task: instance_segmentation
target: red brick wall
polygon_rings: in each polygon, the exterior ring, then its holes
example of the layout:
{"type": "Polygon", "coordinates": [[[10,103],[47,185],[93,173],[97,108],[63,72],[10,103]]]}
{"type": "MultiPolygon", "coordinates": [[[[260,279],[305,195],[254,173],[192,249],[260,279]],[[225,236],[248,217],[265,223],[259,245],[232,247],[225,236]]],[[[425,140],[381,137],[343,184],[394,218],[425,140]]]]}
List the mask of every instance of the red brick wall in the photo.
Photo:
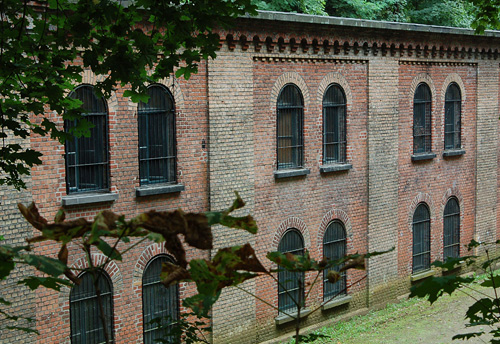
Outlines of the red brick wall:
{"type": "Polygon", "coordinates": [[[463,246],[473,238],[475,223],[475,192],[476,134],[475,130],[476,114],[476,100],[477,66],[473,64],[418,64],[407,62],[399,64],[399,92],[400,98],[399,111],[399,168],[398,217],[399,221],[398,236],[399,275],[408,276],[412,270],[412,221],[414,212],[419,202],[425,202],[429,207],[431,215],[431,261],[443,259],[443,214],[446,203],[452,195],[459,199],[461,220],[460,226],[461,255],[468,254],[463,246]],[[423,161],[412,161],[413,147],[413,98],[416,87],[421,82],[427,83],[432,93],[432,152],[436,154],[436,158],[423,161]],[[461,137],[465,155],[453,157],[443,157],[444,145],[444,102],[446,89],[451,82],[456,82],[461,89],[462,96],[461,137]]]}
{"type": "MultiPolygon", "coordinates": [[[[206,64],[202,63],[198,74],[192,76],[189,82],[182,79],[170,79],[163,82],[174,96],[176,104],[177,148],[177,181],[185,186],[185,190],[179,193],[140,197],[136,197],[134,188],[139,187],[138,156],[137,105],[122,97],[124,89],[119,89],[108,102],[109,120],[110,192],[118,193],[119,199],[112,203],[101,203],[66,207],[68,218],[84,217],[91,220],[100,210],[109,209],[119,214],[124,214],[128,220],[137,214],[153,209],[163,211],[181,208],[187,212],[202,212],[208,210],[207,131],[206,64]],[[201,146],[205,141],[205,149],[201,146]]],[[[142,274],[133,272],[145,264],[143,251],[153,243],[145,242],[125,254],[123,262],[117,262],[114,268],[108,272],[114,283],[114,308],[115,338],[117,343],[127,343],[142,342],[142,303],[141,282],[142,274]]],[[[64,155],[64,146],[52,140],[32,136],[32,144],[43,153],[43,165],[33,169],[33,199],[39,206],[43,216],[52,219],[60,206],[62,196],[66,195],[64,155]]],[[[42,288],[37,291],[37,296],[41,301],[37,303],[37,328],[40,332],[39,343],[59,343],[68,342],[70,333],[69,318],[69,289],[58,294],[42,288]]],[[[70,258],[69,265],[82,264],[84,258],[83,253],[78,247],[72,246],[70,250],[70,258]]],[[[35,248],[37,253],[56,255],[58,247],[42,243],[35,248]]],[[[194,292],[196,286],[183,284],[179,287],[181,298],[194,292]]],[[[96,78],[89,74],[84,77],[84,82],[91,84],[96,78]]],[[[192,257],[205,257],[206,253],[191,251],[192,257]]],[[[118,250],[124,250],[128,245],[119,245],[118,250]]],[[[157,247],[153,251],[158,254],[162,251],[157,247]]],[[[60,118],[53,116],[61,125],[60,118]]]]}

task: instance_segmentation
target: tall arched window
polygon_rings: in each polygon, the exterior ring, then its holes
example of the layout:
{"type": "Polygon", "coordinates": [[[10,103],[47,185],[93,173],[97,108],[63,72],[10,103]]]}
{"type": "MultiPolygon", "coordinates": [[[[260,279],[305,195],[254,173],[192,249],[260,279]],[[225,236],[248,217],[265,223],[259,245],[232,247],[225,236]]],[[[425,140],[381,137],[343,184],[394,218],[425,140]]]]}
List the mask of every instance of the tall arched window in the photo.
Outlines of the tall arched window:
{"type": "Polygon", "coordinates": [[[278,169],[298,168],[303,166],[303,115],[304,107],[302,94],[299,88],[293,84],[287,84],[281,90],[277,102],[277,165],[278,169]]]}
{"type": "MultiPolygon", "coordinates": [[[[297,308],[297,303],[304,301],[304,286],[305,276],[303,272],[278,271],[278,278],[279,283],[278,288],[278,307],[280,311],[292,310],[297,308]]],[[[278,246],[278,251],[282,253],[290,253],[296,255],[304,255],[304,241],[300,232],[296,229],[289,229],[284,234],[278,246]]]]}
{"type": "Polygon", "coordinates": [[[443,221],[444,230],[443,237],[443,257],[445,261],[447,257],[457,258],[460,256],[460,209],[459,204],[456,198],[453,197],[448,200],[444,210],[443,221]]]}
{"type": "MultiPolygon", "coordinates": [[[[90,131],[90,137],[71,138],[65,142],[66,178],[67,193],[103,190],[109,190],[109,172],[108,149],[107,121],[108,115],[106,103],[103,98],[98,98],[95,94],[91,85],[83,85],[76,88],[68,97],[80,100],[84,110],[83,117],[93,125],[90,131]]],[[[76,121],[72,120],[65,120],[65,132],[71,132],[72,128],[76,126],[76,121]]]]}
{"type": "MultiPolygon", "coordinates": [[[[70,312],[71,344],[97,344],[106,343],[106,338],[96,291],[93,274],[89,272],[85,272],[79,276],[81,283],[73,287],[70,293],[70,312]]],[[[100,271],[96,276],[101,299],[108,338],[114,343],[113,322],[113,297],[112,284],[111,280],[106,272],[100,271]]]]}
{"type": "Polygon", "coordinates": [[[421,153],[427,153],[431,152],[431,117],[432,101],[430,88],[426,83],[420,83],[417,88],[414,95],[413,114],[413,130],[414,154],[421,153]]]}
{"type": "Polygon", "coordinates": [[[324,95],[323,100],[323,164],[334,163],[346,163],[346,98],[343,90],[338,84],[331,84],[327,89],[324,95]]]}
{"type": "Polygon", "coordinates": [[[412,225],[413,233],[413,273],[430,269],[430,213],[426,204],[423,203],[419,204],[414,213],[412,225]]]}
{"type": "MultiPolygon", "coordinates": [[[[335,221],[330,222],[325,232],[323,242],[323,256],[330,261],[340,259],[346,255],[346,234],[344,226],[340,221],[335,220],[335,221]]],[[[341,272],[341,279],[335,283],[328,282],[327,278],[328,270],[324,270],[324,299],[326,300],[334,296],[346,294],[346,276],[345,272],[341,272]]],[[[342,268],[342,264],[331,268],[330,270],[338,271],[342,268]]]]}
{"type": "Polygon", "coordinates": [[[143,318],[144,338],[144,344],[151,344],[157,343],[156,340],[161,338],[165,340],[169,343],[177,343],[176,337],[170,334],[171,325],[179,319],[179,299],[178,284],[166,288],[161,282],[160,275],[163,263],[169,262],[174,263],[173,259],[166,255],[159,255],[150,260],[144,271],[142,281],[143,318]]]}
{"type": "Polygon", "coordinates": [[[457,149],[461,148],[461,94],[460,89],[456,83],[451,83],[448,87],[445,96],[445,136],[444,149],[457,149]]]}
{"type": "Polygon", "coordinates": [[[176,159],[175,114],[174,100],[170,92],[164,87],[160,85],[153,85],[148,88],[148,93],[150,97],[147,103],[139,103],[138,109],[139,151],[139,165],[140,181],[141,185],[157,183],[172,183],[176,182],[176,159]]]}

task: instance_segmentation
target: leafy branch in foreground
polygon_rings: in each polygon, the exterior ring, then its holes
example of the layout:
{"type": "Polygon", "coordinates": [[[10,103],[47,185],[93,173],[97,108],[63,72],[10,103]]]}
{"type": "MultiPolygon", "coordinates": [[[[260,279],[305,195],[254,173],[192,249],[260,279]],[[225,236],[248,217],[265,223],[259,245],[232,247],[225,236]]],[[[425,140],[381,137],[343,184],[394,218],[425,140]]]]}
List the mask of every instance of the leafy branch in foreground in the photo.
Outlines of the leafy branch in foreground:
{"type": "MultiPolygon", "coordinates": [[[[160,280],[166,286],[184,281],[196,284],[197,294],[183,299],[184,306],[192,310],[192,315],[182,317],[175,325],[160,319],[160,324],[166,325],[166,337],[174,336],[185,341],[204,341],[203,336],[208,329],[201,320],[210,317],[210,311],[225,287],[236,287],[296,321],[296,343],[313,340],[315,335],[300,335],[301,322],[304,317],[301,312],[321,274],[327,269],[327,279],[331,284],[340,281],[343,272],[352,269],[365,269],[365,259],[387,252],[376,252],[365,254],[353,254],[334,260],[312,258],[307,250],[301,256],[288,253],[269,252],[266,257],[277,268],[266,268],[250,244],[219,249],[211,259],[189,259],[184,243],[199,250],[212,250],[213,244],[212,225],[220,225],[246,231],[253,234],[257,233],[257,226],[252,216],[231,216],[232,212],[242,208],[245,204],[236,192],[236,199],[230,207],[221,212],[186,213],[181,210],[163,212],[152,210],[128,220],[123,216],[107,210],[100,212],[92,221],[82,218],[67,220],[63,210],[59,211],[52,222],[42,217],[34,203],[28,206],[18,205],[21,213],[40,234],[26,240],[28,245],[20,247],[0,246],[0,278],[7,277],[17,264],[27,264],[42,272],[41,276],[31,276],[19,282],[35,289],[41,286],[57,290],[64,286],[80,283],[80,279],[69,260],[69,251],[82,250],[81,254],[87,259],[88,268],[83,270],[91,273],[101,313],[102,328],[107,328],[100,298],[99,281],[106,266],[113,260],[123,260],[126,253],[146,239],[162,244],[174,258],[175,263],[163,262],[160,280]],[[269,277],[276,281],[296,306],[297,312],[285,311],[251,293],[240,286],[243,282],[258,276],[269,277]],[[299,277],[299,299],[295,298],[280,279],[274,275],[281,271],[315,273],[313,282],[307,285],[299,277]],[[31,245],[46,241],[59,245],[57,258],[31,254],[31,245]],[[99,251],[107,258],[98,265],[91,259],[92,251],[99,251]],[[201,319],[191,324],[186,320],[201,319]]],[[[334,298],[337,294],[313,309],[311,313],[318,311],[323,304],[334,298]]],[[[105,340],[110,341],[110,335],[104,330],[105,340]]],[[[338,293],[343,293],[348,286],[338,293]]]]}
{"type": "Polygon", "coordinates": [[[466,247],[470,250],[479,247],[484,247],[486,257],[486,261],[481,261],[479,257],[474,255],[456,258],[448,258],[445,262],[437,261],[433,262],[432,265],[445,271],[451,271],[463,264],[469,265],[474,264],[478,264],[485,273],[485,277],[479,282],[479,286],[472,284],[478,281],[473,277],[462,276],[454,274],[449,274],[437,277],[433,276],[412,287],[410,297],[428,297],[428,301],[432,304],[445,294],[451,295],[456,292],[461,292],[472,298],[474,302],[467,310],[465,317],[468,321],[466,327],[473,328],[480,327],[477,331],[454,335],[452,339],[459,339],[466,340],[479,337],[487,333],[491,335],[490,343],[496,344],[500,344],[500,300],[498,292],[500,285],[500,275],[494,271],[494,267],[500,259],[500,256],[491,257],[490,254],[491,247],[500,244],[500,239],[494,243],[479,243],[473,240],[466,247]],[[483,328],[485,326],[491,329],[486,332],[483,328]]]}

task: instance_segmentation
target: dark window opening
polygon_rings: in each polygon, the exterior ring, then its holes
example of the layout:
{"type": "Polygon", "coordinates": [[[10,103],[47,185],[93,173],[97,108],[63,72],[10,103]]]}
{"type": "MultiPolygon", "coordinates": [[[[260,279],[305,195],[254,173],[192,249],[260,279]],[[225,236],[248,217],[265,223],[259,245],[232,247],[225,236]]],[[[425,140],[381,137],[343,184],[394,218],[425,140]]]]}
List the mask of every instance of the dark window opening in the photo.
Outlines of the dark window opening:
{"type": "Polygon", "coordinates": [[[162,264],[167,262],[174,263],[173,259],[165,255],[161,255],[152,259],[148,264],[144,271],[142,282],[143,318],[144,338],[144,344],[153,344],[159,342],[156,340],[163,339],[163,343],[179,343],[179,339],[175,334],[171,333],[172,328],[179,318],[179,292],[177,284],[172,286],[166,287],[161,283],[160,275],[162,268],[162,264]]]}
{"type": "Polygon", "coordinates": [[[297,86],[292,84],[287,84],[281,91],[278,97],[277,106],[277,163],[278,169],[298,168],[303,166],[303,110],[304,112],[303,98],[301,92],[297,86]]]}
{"type": "Polygon", "coordinates": [[[414,146],[413,150],[415,154],[422,153],[430,153],[432,149],[431,148],[431,116],[432,102],[430,88],[424,83],[420,83],[415,92],[413,110],[413,140],[414,146]]]}
{"type": "Polygon", "coordinates": [[[340,86],[336,84],[332,84],[328,88],[323,98],[323,164],[334,163],[346,163],[346,100],[344,92],[340,86]]]}
{"type": "Polygon", "coordinates": [[[445,207],[443,219],[444,232],[443,235],[443,257],[445,261],[448,257],[455,258],[460,257],[460,209],[459,204],[456,198],[450,198],[447,203],[445,207]]]}
{"type": "Polygon", "coordinates": [[[421,203],[416,209],[413,218],[412,226],[413,234],[413,273],[415,273],[430,269],[430,212],[425,204],[421,203]]]}
{"type": "MultiPolygon", "coordinates": [[[[70,317],[71,339],[72,344],[102,344],[106,343],[100,308],[97,297],[97,292],[94,283],[94,278],[91,272],[84,272],[80,277],[81,283],[73,287],[70,293],[70,317]]],[[[112,343],[114,342],[113,329],[113,298],[112,283],[108,275],[101,270],[96,276],[100,294],[106,326],[106,331],[112,343]]]]}
{"type": "MultiPolygon", "coordinates": [[[[107,121],[108,114],[105,101],[95,95],[92,86],[85,85],[77,87],[68,97],[82,101],[82,107],[84,110],[83,118],[92,124],[89,137],[72,138],[67,140],[65,144],[66,176],[67,193],[94,191],[105,191],[109,190],[109,171],[108,150],[107,121]]],[[[71,128],[76,126],[76,120],[65,120],[65,131],[70,132],[71,128]]]]}
{"type": "MultiPolygon", "coordinates": [[[[304,288],[305,274],[302,272],[292,272],[284,270],[278,272],[278,307],[280,311],[292,311],[297,309],[297,303],[304,303],[304,288]]],[[[304,255],[304,242],[302,236],[298,230],[294,229],[289,229],[283,236],[278,246],[278,251],[282,253],[290,253],[294,255],[304,255]]]]}
{"type": "MultiPolygon", "coordinates": [[[[343,224],[339,221],[332,221],[328,226],[324,235],[323,244],[323,254],[326,259],[330,261],[341,259],[346,255],[346,233],[343,224]]],[[[344,265],[336,265],[324,271],[324,300],[327,300],[334,296],[346,294],[346,272],[341,272],[341,279],[335,283],[328,282],[327,275],[329,270],[339,271],[344,265]]]]}
{"type": "Polygon", "coordinates": [[[451,83],[448,87],[445,96],[445,136],[444,149],[457,149],[461,148],[461,93],[459,88],[457,84],[451,83]]]}
{"type": "Polygon", "coordinates": [[[176,183],[176,148],[175,125],[175,110],[173,97],[169,91],[162,86],[155,85],[148,88],[149,98],[148,103],[139,103],[138,109],[139,151],[139,165],[140,181],[141,185],[160,183],[176,183]]]}

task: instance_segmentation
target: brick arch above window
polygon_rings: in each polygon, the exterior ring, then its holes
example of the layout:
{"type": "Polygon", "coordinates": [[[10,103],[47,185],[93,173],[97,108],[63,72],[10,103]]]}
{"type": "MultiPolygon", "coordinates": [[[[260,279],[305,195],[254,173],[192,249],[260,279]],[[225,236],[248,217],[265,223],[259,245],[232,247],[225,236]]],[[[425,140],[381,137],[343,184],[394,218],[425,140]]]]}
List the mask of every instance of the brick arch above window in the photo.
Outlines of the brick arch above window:
{"type": "Polygon", "coordinates": [[[318,249],[319,257],[323,257],[323,241],[325,232],[329,225],[332,221],[336,220],[340,221],[343,225],[346,232],[347,246],[347,250],[348,252],[353,249],[352,244],[353,231],[351,222],[345,211],[339,209],[333,208],[324,215],[319,228],[317,236],[317,245],[318,249]]]}
{"type": "Polygon", "coordinates": [[[155,257],[159,255],[164,254],[172,256],[165,248],[161,243],[155,243],[145,248],[139,257],[135,265],[133,275],[133,285],[142,285],[142,279],[144,270],[150,260],[155,257]]]}
{"type": "MultiPolygon", "coordinates": [[[[87,84],[92,86],[96,84],[97,82],[104,81],[105,77],[105,76],[101,75],[97,75],[90,70],[91,69],[85,69],[82,76],[82,80],[81,84],[87,84]]],[[[108,111],[109,114],[114,114],[118,111],[119,107],[118,100],[115,92],[113,91],[111,92],[111,96],[109,99],[105,99],[106,103],[107,103],[108,111]]]]}
{"type": "Polygon", "coordinates": [[[463,220],[463,217],[464,201],[463,197],[458,187],[454,186],[448,189],[447,189],[443,196],[441,200],[440,207],[440,216],[443,216],[445,207],[449,200],[449,199],[453,197],[457,199],[458,201],[461,212],[461,220],[463,220]]]}
{"type": "Polygon", "coordinates": [[[414,77],[414,78],[411,83],[408,95],[409,103],[412,109],[413,105],[415,93],[417,88],[421,83],[426,83],[429,88],[431,92],[432,110],[433,111],[434,111],[436,102],[436,97],[437,93],[436,88],[433,81],[431,77],[428,73],[421,73],[414,77]]]}
{"type": "Polygon", "coordinates": [[[328,87],[332,84],[338,84],[343,90],[346,97],[346,102],[348,110],[352,102],[352,93],[349,84],[343,75],[337,72],[331,72],[324,77],[320,83],[318,88],[317,99],[319,105],[323,102],[323,98],[328,87]]]}
{"type": "Polygon", "coordinates": [[[431,222],[435,214],[435,207],[433,203],[433,201],[430,195],[426,193],[418,193],[415,197],[411,202],[409,207],[408,218],[408,227],[411,233],[412,229],[413,219],[415,212],[416,208],[422,203],[426,204],[426,205],[429,210],[430,214],[430,215],[431,222]]]}
{"type": "Polygon", "coordinates": [[[307,228],[305,223],[299,218],[295,217],[290,217],[284,221],[279,225],[277,230],[275,233],[272,243],[272,251],[278,251],[278,246],[284,233],[289,229],[293,228],[298,230],[302,235],[304,242],[305,248],[308,249],[311,247],[311,242],[309,232],[307,228]]]}
{"type": "MultiPolygon", "coordinates": [[[[114,294],[123,292],[123,278],[120,270],[117,265],[114,261],[110,261],[105,267],[104,270],[109,276],[111,279],[114,294]]],[[[88,262],[86,257],[81,257],[69,266],[73,273],[77,276],[82,273],[82,269],[89,268],[88,262]]],[[[59,301],[60,305],[68,304],[69,300],[69,296],[71,289],[68,287],[62,287],[59,296],[59,301]]],[[[91,254],[91,256],[94,266],[102,265],[107,259],[105,255],[98,253],[94,253],[96,254],[91,254]]]]}
{"type": "Polygon", "coordinates": [[[310,101],[310,97],[308,89],[306,84],[303,78],[298,73],[294,72],[286,72],[278,77],[272,88],[270,98],[270,108],[272,109],[272,113],[276,113],[277,100],[281,90],[285,85],[289,84],[293,84],[297,86],[301,92],[303,97],[304,103],[304,108],[306,109],[310,101]]]}
{"type": "Polygon", "coordinates": [[[466,100],[466,89],[462,79],[457,73],[453,73],[449,75],[448,75],[445,80],[442,86],[440,95],[441,99],[441,101],[445,102],[446,92],[447,90],[450,85],[450,84],[455,83],[459,87],[461,95],[461,99],[462,103],[466,100]]]}

